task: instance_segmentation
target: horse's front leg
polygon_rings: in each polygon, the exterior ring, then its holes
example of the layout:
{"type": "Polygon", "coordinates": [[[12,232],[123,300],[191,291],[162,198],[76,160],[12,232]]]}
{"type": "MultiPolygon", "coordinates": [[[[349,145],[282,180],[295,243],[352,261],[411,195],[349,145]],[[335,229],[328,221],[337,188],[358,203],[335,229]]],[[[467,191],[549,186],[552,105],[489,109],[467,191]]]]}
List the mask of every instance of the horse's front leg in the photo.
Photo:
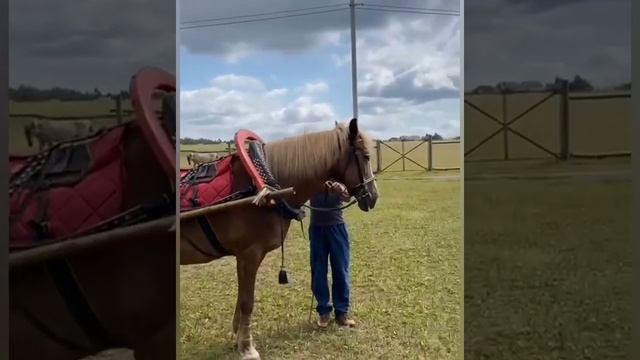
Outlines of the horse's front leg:
{"type": "Polygon", "coordinates": [[[237,335],[238,331],[239,322],[240,316],[240,296],[241,294],[239,290],[238,293],[236,305],[233,318],[232,324],[232,328],[234,337],[237,335]]]}
{"type": "Polygon", "coordinates": [[[262,249],[254,249],[249,250],[237,257],[238,293],[239,316],[237,316],[238,330],[236,339],[239,353],[242,360],[257,360],[261,358],[255,348],[251,332],[251,318],[253,309],[256,277],[257,271],[265,255],[262,249]]]}

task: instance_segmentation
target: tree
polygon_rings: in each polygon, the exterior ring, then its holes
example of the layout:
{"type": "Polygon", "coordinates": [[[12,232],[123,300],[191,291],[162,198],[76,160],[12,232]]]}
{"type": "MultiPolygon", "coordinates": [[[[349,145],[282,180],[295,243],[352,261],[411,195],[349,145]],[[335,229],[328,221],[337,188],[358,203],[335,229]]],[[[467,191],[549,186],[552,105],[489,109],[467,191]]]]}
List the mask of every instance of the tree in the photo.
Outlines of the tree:
{"type": "Polygon", "coordinates": [[[592,91],[595,89],[594,88],[589,81],[583,78],[578,75],[576,75],[573,80],[569,84],[569,90],[572,91],[592,91]]]}

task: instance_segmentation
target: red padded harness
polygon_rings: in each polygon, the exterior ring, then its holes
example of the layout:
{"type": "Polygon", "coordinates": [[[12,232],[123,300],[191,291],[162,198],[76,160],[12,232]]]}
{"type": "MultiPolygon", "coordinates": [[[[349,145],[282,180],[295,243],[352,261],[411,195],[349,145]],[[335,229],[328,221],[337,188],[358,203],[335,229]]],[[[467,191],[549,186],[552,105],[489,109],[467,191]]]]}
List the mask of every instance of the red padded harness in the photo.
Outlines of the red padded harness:
{"type": "MultiPolygon", "coordinates": [[[[112,225],[114,219],[120,224],[120,217],[133,209],[125,209],[124,194],[127,177],[125,166],[123,134],[127,125],[123,125],[82,140],[60,143],[50,150],[30,157],[10,157],[11,182],[10,191],[10,250],[23,249],[70,238],[112,225]]],[[[161,90],[175,93],[175,77],[161,69],[145,68],[136,73],[131,80],[132,103],[136,113],[136,122],[141,129],[144,139],[157,158],[151,159],[159,162],[171,182],[175,183],[175,145],[168,132],[164,129],[151,104],[154,91],[161,90]]]]}
{"type": "Polygon", "coordinates": [[[254,194],[267,186],[264,180],[255,166],[245,146],[246,142],[253,141],[263,143],[262,139],[254,133],[248,130],[240,130],[235,134],[236,153],[232,154],[214,162],[202,164],[195,168],[187,171],[181,170],[180,198],[181,212],[214,205],[254,194]],[[235,156],[239,158],[245,170],[252,180],[254,187],[237,193],[232,193],[234,181],[232,164],[235,156]]]}
{"type": "MultiPolygon", "coordinates": [[[[123,211],[124,196],[123,189],[127,176],[124,161],[122,143],[123,127],[118,127],[91,140],[86,143],[89,156],[88,161],[81,165],[86,168],[86,175],[71,184],[55,184],[55,178],[42,167],[39,178],[16,189],[10,199],[10,249],[27,248],[36,246],[45,241],[55,241],[88,231],[123,211]],[[42,186],[48,182],[53,186],[42,186]]],[[[19,167],[12,166],[12,177],[21,175],[21,171],[29,170],[27,163],[19,167]]],[[[73,146],[79,143],[68,143],[52,151],[50,158],[54,157],[57,151],[63,151],[64,147],[73,146]]]]}
{"type": "Polygon", "coordinates": [[[181,211],[191,210],[191,209],[209,206],[228,201],[234,198],[232,191],[234,181],[232,163],[233,156],[227,156],[215,162],[202,164],[183,176],[181,180],[180,191],[180,203],[181,211]]]}

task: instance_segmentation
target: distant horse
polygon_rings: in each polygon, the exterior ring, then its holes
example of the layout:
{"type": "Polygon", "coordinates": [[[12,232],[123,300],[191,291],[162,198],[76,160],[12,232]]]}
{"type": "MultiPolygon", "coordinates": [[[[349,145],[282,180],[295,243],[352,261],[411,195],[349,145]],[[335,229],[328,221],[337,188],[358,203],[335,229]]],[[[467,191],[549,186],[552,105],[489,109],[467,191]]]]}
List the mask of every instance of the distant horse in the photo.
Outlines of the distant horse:
{"type": "MultiPolygon", "coordinates": [[[[331,178],[343,182],[363,212],[374,208],[378,197],[378,192],[369,159],[370,138],[359,131],[357,122],[354,118],[347,127],[339,124],[332,130],[308,134],[266,144],[264,149],[267,162],[275,178],[283,188],[294,187],[296,194],[285,199],[293,208],[300,208],[316,193],[322,191],[325,182],[331,178]]],[[[237,259],[238,295],[232,326],[242,360],[261,358],[254,346],[250,327],[254,301],[254,295],[257,271],[266,254],[280,246],[290,226],[290,220],[285,220],[274,208],[252,205],[240,205],[206,216],[221,246],[237,259]]],[[[197,219],[181,221],[180,264],[184,265],[210,262],[224,255],[212,246],[199,226],[197,219]]],[[[233,192],[248,188],[251,181],[237,155],[233,155],[232,165],[234,179],[233,192]]]]}
{"type": "Polygon", "coordinates": [[[218,160],[221,157],[216,153],[200,153],[190,152],[187,156],[187,161],[189,165],[196,165],[204,163],[206,163],[218,160]]]}
{"type": "MultiPolygon", "coordinates": [[[[176,230],[167,229],[155,235],[131,234],[127,239],[40,263],[10,268],[10,360],[77,360],[113,347],[133,349],[136,360],[175,359],[176,287],[175,283],[176,247],[176,230]],[[61,283],[59,278],[61,264],[71,276],[61,283]]],[[[140,119],[145,116],[142,109],[151,107],[149,100],[141,99],[142,104],[134,102],[138,120],[124,125],[121,149],[127,174],[123,189],[123,208],[130,209],[155,202],[162,196],[172,197],[175,193],[175,177],[163,167],[144,132],[140,119]]],[[[154,84],[154,73],[163,90],[175,93],[175,78],[166,72],[153,71],[138,73],[131,84],[154,84]]],[[[174,204],[161,208],[172,217],[174,204]]],[[[163,117],[162,121],[175,121],[175,114],[163,117]]],[[[87,216],[87,214],[72,214],[76,216],[87,216]]],[[[172,102],[168,97],[166,107],[172,102]]],[[[166,145],[171,134],[167,134],[166,145]]]]}
{"type": "Polygon", "coordinates": [[[87,120],[50,120],[34,119],[24,127],[24,133],[29,147],[33,147],[33,138],[37,139],[39,144],[39,150],[42,151],[47,147],[49,147],[56,143],[62,142],[89,136],[95,132],[91,121],[87,120]]]}

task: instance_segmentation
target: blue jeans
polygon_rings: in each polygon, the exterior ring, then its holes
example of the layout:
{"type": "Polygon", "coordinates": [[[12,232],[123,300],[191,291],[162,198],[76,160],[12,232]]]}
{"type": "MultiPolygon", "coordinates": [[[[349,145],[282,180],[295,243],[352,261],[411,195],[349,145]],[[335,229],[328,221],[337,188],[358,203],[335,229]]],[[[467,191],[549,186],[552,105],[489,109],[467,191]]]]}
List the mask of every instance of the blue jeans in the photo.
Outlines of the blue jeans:
{"type": "Polygon", "coordinates": [[[317,302],[316,310],[321,315],[329,314],[334,308],[336,315],[346,314],[349,310],[350,298],[350,283],[349,274],[350,248],[349,237],[344,223],[327,226],[310,226],[309,229],[312,287],[312,291],[317,302]],[[331,263],[332,283],[332,292],[333,308],[330,301],[327,275],[328,273],[328,259],[331,263]]]}

